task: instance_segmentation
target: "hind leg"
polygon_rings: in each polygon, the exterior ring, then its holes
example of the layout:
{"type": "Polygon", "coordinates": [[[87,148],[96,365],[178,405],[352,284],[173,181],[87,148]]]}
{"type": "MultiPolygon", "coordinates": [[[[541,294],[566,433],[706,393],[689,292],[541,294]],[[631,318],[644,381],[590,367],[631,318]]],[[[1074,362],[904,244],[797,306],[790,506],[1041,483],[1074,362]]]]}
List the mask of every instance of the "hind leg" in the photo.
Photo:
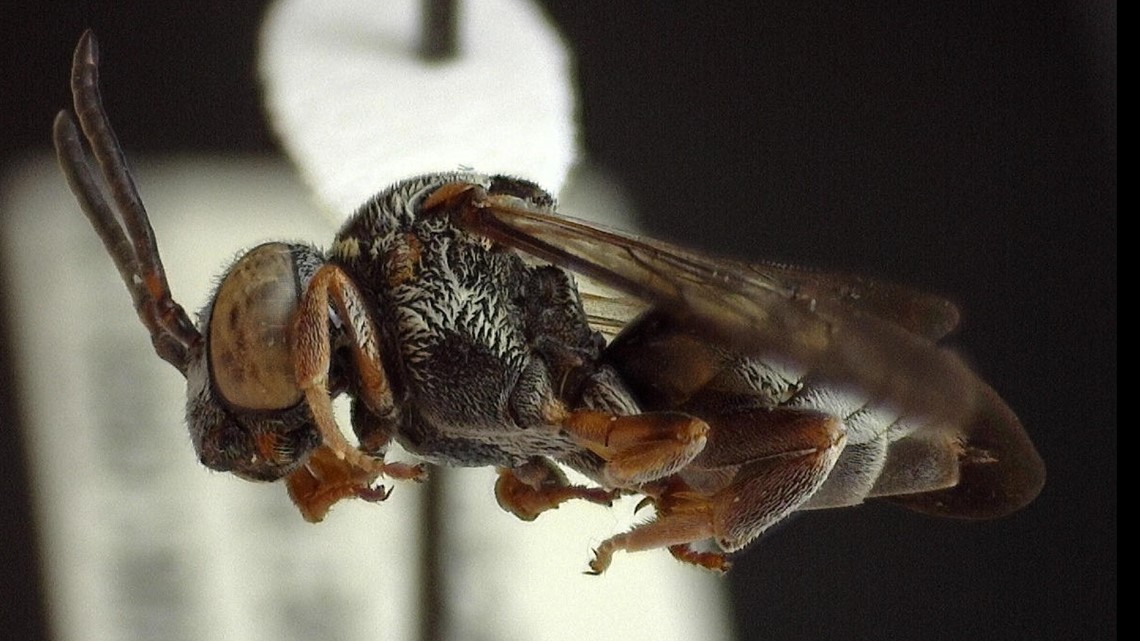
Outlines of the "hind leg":
{"type": "Polygon", "coordinates": [[[806,501],[820,487],[837,460],[845,442],[845,427],[839,419],[810,410],[750,408],[718,414],[710,421],[712,429],[706,450],[688,467],[650,496],[658,511],[657,519],[605,540],[596,550],[590,565],[591,573],[600,573],[608,567],[614,553],[668,547],[676,558],[721,572],[728,567],[723,554],[694,551],[689,544],[712,538],[725,553],[737,550],[806,501]]]}

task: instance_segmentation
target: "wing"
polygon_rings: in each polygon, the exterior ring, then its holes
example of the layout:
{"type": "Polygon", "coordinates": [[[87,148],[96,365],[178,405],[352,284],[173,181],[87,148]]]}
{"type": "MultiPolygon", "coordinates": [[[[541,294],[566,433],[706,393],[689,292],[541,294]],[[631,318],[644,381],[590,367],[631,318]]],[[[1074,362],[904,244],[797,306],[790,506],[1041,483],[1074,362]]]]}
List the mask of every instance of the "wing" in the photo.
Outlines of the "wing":
{"type": "Polygon", "coordinates": [[[707,338],[738,352],[809,369],[832,383],[856,388],[873,397],[893,402],[902,410],[943,420],[961,418],[973,410],[982,383],[954,354],[935,346],[930,337],[944,334],[958,317],[952,306],[933,297],[919,298],[924,304],[911,306],[926,313],[887,311],[889,300],[917,300],[906,289],[861,280],[774,266],[752,265],[717,259],[663,242],[604,229],[572,219],[531,210],[511,197],[483,196],[456,218],[457,225],[568,269],[671,314],[700,331],[707,338]]]}
{"type": "Polygon", "coordinates": [[[646,302],[632,297],[589,277],[579,275],[576,279],[579,292],[588,321],[591,327],[604,335],[608,342],[617,336],[626,326],[651,306],[646,302]]]}
{"type": "Polygon", "coordinates": [[[602,312],[590,316],[614,329],[646,306],[662,309],[707,338],[732,350],[772,362],[784,362],[841,389],[852,389],[939,428],[949,426],[960,435],[963,452],[956,487],[891,498],[918,511],[969,518],[992,517],[1015,510],[1034,498],[1044,482],[1044,465],[1016,416],[997,395],[954,354],[933,343],[955,327],[959,317],[955,306],[942,299],[900,286],[865,279],[777,265],[757,265],[714,258],[667,243],[602,228],[572,219],[534,210],[510,196],[478,194],[455,215],[456,223],[470,231],[570,270],[609,289],[609,293],[596,299],[583,295],[589,304],[600,303],[602,312]],[[626,302],[630,295],[641,302],[626,302]]]}
{"type": "Polygon", "coordinates": [[[795,266],[770,263],[751,264],[734,262],[738,269],[747,273],[754,273],[775,282],[781,282],[798,296],[816,299],[833,299],[860,313],[868,313],[933,341],[939,340],[957,327],[960,315],[954,304],[942,298],[907,287],[854,275],[823,272],[795,266]]]}
{"type": "MultiPolygon", "coordinates": [[[[775,282],[783,283],[787,290],[802,298],[832,298],[858,311],[871,314],[933,341],[940,339],[957,327],[960,317],[958,310],[952,303],[942,298],[907,287],[854,275],[824,272],[795,266],[772,263],[750,263],[723,261],[726,266],[775,282]]],[[[579,276],[578,283],[584,306],[590,323],[610,339],[627,324],[651,306],[647,303],[586,276],[579,276]]]]}

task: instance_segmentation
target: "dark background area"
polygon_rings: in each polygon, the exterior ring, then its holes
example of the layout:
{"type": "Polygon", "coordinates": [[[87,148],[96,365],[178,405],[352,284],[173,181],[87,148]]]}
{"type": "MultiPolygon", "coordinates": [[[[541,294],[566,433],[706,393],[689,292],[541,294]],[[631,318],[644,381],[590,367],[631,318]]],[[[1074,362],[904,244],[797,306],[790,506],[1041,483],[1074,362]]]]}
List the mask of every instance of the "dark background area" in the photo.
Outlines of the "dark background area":
{"type": "MultiPolygon", "coordinates": [[[[920,2],[831,3],[676,9],[649,3],[545,1],[578,57],[586,153],[623,179],[651,233],[717,253],[780,260],[887,278],[946,295],[964,310],[963,326],[951,340],[1021,416],[1048,466],[1048,483],[1036,503],[1009,518],[984,524],[938,521],[881,505],[798,516],[741,554],[731,575],[740,638],[1105,639],[1116,637],[1117,305],[1116,4],[1107,2],[935,4],[920,2]]],[[[261,2],[117,2],[22,3],[5,11],[0,76],[1,159],[45,150],[54,111],[69,104],[67,78],[71,50],[83,28],[93,27],[104,45],[104,87],[119,136],[130,154],[152,151],[277,152],[261,113],[253,64],[261,2]]],[[[43,639],[44,612],[22,455],[8,329],[0,320],[0,592],[10,597],[0,612],[0,628],[18,638],[43,639]]],[[[0,304],[19,306],[0,279],[0,304]]]]}

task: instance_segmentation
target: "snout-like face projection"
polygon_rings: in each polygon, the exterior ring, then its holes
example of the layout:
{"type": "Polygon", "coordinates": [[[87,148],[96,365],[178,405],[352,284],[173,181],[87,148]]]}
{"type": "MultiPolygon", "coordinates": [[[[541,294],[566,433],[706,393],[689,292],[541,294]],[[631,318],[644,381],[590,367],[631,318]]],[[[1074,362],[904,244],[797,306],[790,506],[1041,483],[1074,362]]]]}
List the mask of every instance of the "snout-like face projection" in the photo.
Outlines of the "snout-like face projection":
{"type": "Polygon", "coordinates": [[[876,498],[945,517],[990,518],[1016,510],[1034,498],[1044,482],[1044,467],[1015,414],[958,357],[935,344],[959,322],[954,305],[919,291],[852,276],[714,258],[662,242],[598,228],[558,215],[553,197],[526,179],[470,173],[443,173],[414,177],[386,187],[348,219],[326,252],[304,244],[270,242],[251,249],[228,269],[195,326],[172,297],[146,214],[98,96],[96,43],[88,32],[77,46],[71,74],[76,116],[62,111],[55,120],[54,141],[67,179],[121,274],[158,354],[188,379],[188,429],[203,464],[260,482],[282,479],[305,519],[318,522],[342,498],[382,500],[389,494],[378,479],[424,480],[425,466],[384,460],[392,441],[431,464],[496,467],[498,505],[527,521],[572,498],[607,505],[619,494],[638,494],[657,511],[654,518],[602,542],[589,566],[593,573],[605,571],[615,552],[666,548],[678,559],[721,572],[728,568],[727,557],[794,510],[848,506],[876,498]],[[355,443],[349,442],[333,417],[332,398],[349,397],[355,443]],[[575,468],[594,482],[586,487],[568,483],[561,466],[575,468]],[[101,169],[97,179],[83,137],[101,169]]]}

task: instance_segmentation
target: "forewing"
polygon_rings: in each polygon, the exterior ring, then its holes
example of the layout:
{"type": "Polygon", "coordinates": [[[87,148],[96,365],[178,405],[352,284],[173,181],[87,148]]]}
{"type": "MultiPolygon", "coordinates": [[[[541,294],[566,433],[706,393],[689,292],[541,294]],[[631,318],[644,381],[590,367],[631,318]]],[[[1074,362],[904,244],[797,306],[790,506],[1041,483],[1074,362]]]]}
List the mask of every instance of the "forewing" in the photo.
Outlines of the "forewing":
{"type": "Polygon", "coordinates": [[[947,516],[989,518],[1010,512],[1033,500],[1044,482],[1044,465],[1015,415],[998,396],[953,354],[933,343],[957,325],[957,308],[943,299],[903,287],[857,277],[823,273],[777,265],[756,265],[717,259],[672,245],[529,209],[513,198],[491,196],[474,200],[474,205],[458,222],[471,231],[566,268],[611,289],[609,294],[587,303],[607,303],[611,309],[591,317],[606,319],[613,329],[626,322],[642,308],[652,306],[672,314],[685,325],[732,350],[771,362],[784,362],[837,389],[860,391],[875,402],[891,405],[912,421],[957,434],[955,450],[961,446],[958,485],[944,490],[910,493],[889,498],[912,509],[947,516]],[[642,304],[627,302],[630,295],[642,304]]]}
{"type": "Polygon", "coordinates": [[[617,336],[626,326],[650,307],[648,303],[636,298],[587,276],[578,275],[576,279],[579,292],[588,321],[592,328],[602,333],[608,342],[617,336]]]}
{"type": "MultiPolygon", "coordinates": [[[[514,199],[491,196],[476,202],[476,207],[458,222],[470,230],[564,267],[666,311],[714,341],[740,353],[805,369],[835,385],[857,389],[873,398],[892,403],[906,413],[962,423],[973,410],[981,383],[956,356],[935,346],[928,336],[944,333],[956,317],[956,312],[942,312],[937,322],[908,320],[909,314],[884,317],[874,312],[875,306],[855,303],[836,294],[837,288],[855,281],[811,276],[806,271],[794,272],[799,278],[784,278],[788,268],[757,266],[716,259],[663,242],[604,229],[572,219],[530,210],[514,199]]],[[[881,290],[864,286],[861,292],[881,290]]]]}
{"type": "MultiPolygon", "coordinates": [[[[777,263],[750,263],[723,261],[725,265],[774,283],[782,283],[785,288],[799,297],[832,298],[851,308],[874,315],[933,341],[940,339],[957,327],[960,317],[958,310],[952,303],[942,298],[904,286],[853,275],[827,272],[777,263]]],[[[578,286],[589,321],[595,329],[612,339],[627,324],[647,309],[650,304],[589,277],[578,275],[578,286]]]]}
{"type": "Polygon", "coordinates": [[[784,285],[798,296],[818,299],[831,298],[859,312],[871,314],[935,342],[957,327],[961,315],[954,304],[942,298],[904,286],[855,275],[825,272],[794,266],[770,263],[752,264],[733,262],[738,269],[784,285]]]}

